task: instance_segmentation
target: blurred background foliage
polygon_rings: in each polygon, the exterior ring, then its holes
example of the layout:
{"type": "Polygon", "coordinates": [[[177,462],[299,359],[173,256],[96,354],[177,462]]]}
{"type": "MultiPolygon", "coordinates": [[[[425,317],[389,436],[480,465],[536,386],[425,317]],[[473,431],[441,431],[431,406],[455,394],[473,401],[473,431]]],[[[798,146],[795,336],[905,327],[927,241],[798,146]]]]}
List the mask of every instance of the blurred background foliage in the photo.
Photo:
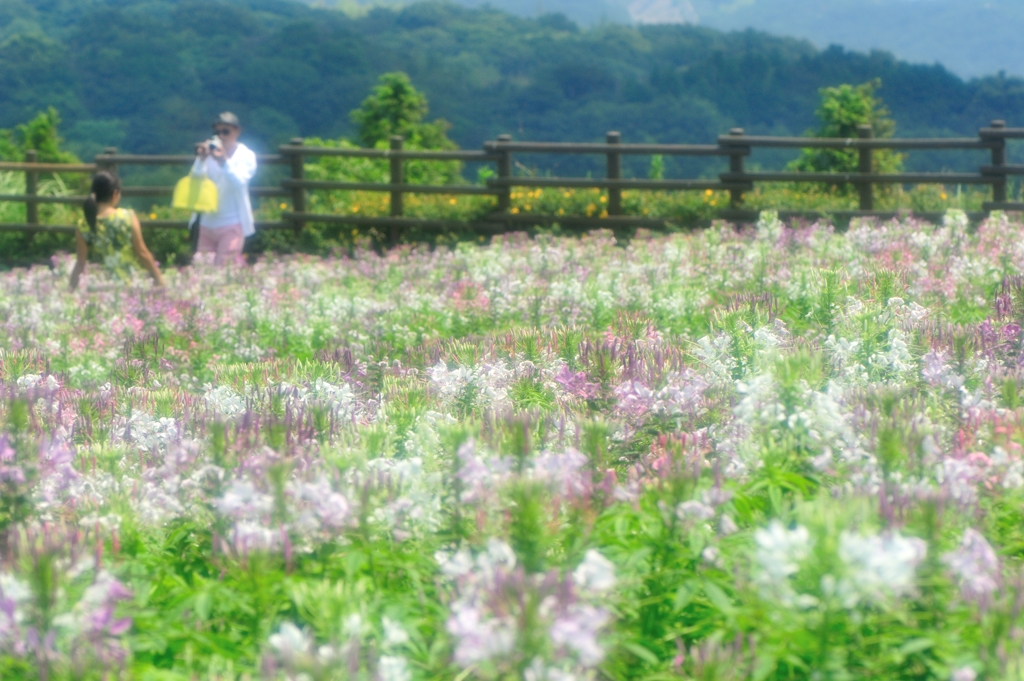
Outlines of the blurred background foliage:
{"type": "MultiPolygon", "coordinates": [[[[404,134],[407,148],[473,148],[503,132],[521,140],[598,141],[608,129],[621,129],[627,142],[708,142],[735,125],[753,134],[848,136],[859,122],[872,122],[878,136],[970,136],[993,118],[1009,118],[1024,105],[1024,81],[999,75],[965,82],[940,66],[910,65],[884,53],[859,54],[754,32],[727,34],[691,25],[628,26],[603,23],[583,30],[560,14],[526,19],[489,8],[470,9],[449,3],[423,3],[351,14],[282,0],[146,0],[0,0],[0,158],[21,161],[27,148],[38,149],[40,160],[87,160],[108,145],[133,153],[180,153],[208,134],[210,116],[226,108],[240,114],[245,142],[263,153],[299,134],[315,145],[387,147],[390,134],[404,134]]],[[[627,213],[671,218],[686,227],[708,222],[728,200],[713,193],[625,193],[627,213]]],[[[747,196],[747,207],[834,210],[856,207],[850,187],[792,186],[760,187],[747,196]]],[[[250,248],[323,253],[381,234],[316,224],[297,240],[291,232],[262,233],[250,248]]],[[[605,212],[606,194],[587,191],[523,191],[514,195],[513,212],[599,216],[605,212]]],[[[979,209],[985,195],[960,187],[910,187],[879,195],[878,207],[941,210],[948,207],[979,209]]],[[[876,153],[876,170],[967,170],[988,162],[983,152],[917,152],[907,155],[876,153]]],[[[714,177],[725,168],[722,159],[626,157],[625,177],[714,177]]],[[[408,196],[406,214],[471,221],[494,209],[488,197],[408,196]]],[[[807,170],[848,170],[856,154],[760,150],[747,163],[749,169],[792,167],[807,170]]],[[[516,155],[517,175],[604,176],[604,158],[516,155]]],[[[361,192],[313,192],[309,204],[316,211],[358,215],[386,215],[387,194],[361,192]]],[[[368,182],[387,179],[386,161],[309,159],[309,178],[368,182]]],[[[65,235],[3,234],[0,241],[6,265],[39,260],[66,246],[65,235]]],[[[490,168],[456,163],[409,162],[406,168],[408,182],[437,184],[486,180],[490,168]]],[[[148,238],[162,262],[183,262],[188,246],[177,232],[154,229],[148,238]]],[[[172,184],[185,168],[122,168],[127,184],[172,184]]],[[[44,178],[43,192],[80,194],[85,177],[55,175],[44,178]]],[[[44,222],[73,225],[79,215],[69,206],[41,206],[44,222]]],[[[262,201],[260,218],[277,220],[288,202],[262,201]]],[[[167,207],[136,201],[133,206],[155,218],[175,217],[167,207]]],[[[23,222],[23,205],[2,203],[0,220],[23,222]]],[[[9,194],[23,190],[23,175],[10,172],[0,177],[9,194]]],[[[284,169],[266,166],[255,184],[277,184],[284,169]]],[[[457,234],[408,235],[440,244],[476,235],[457,234]]],[[[1011,144],[1011,161],[1024,158],[1011,144]]]]}
{"type": "MultiPolygon", "coordinates": [[[[625,141],[708,142],[736,125],[752,133],[801,134],[814,127],[819,88],[881,79],[880,95],[885,98],[901,135],[970,135],[994,118],[1010,118],[1024,106],[1024,80],[995,75],[966,82],[938,65],[910,65],[884,52],[852,53],[837,47],[820,50],[808,42],[754,32],[726,33],[691,25],[631,26],[604,23],[585,30],[558,14],[525,19],[493,9],[427,2],[395,9],[377,8],[360,17],[283,0],[44,0],[0,0],[0,128],[10,128],[53,106],[62,114],[69,149],[85,159],[109,145],[140,154],[179,152],[206,134],[212,114],[227,109],[240,114],[251,146],[265,152],[294,136],[355,137],[357,125],[348,118],[382,73],[402,71],[429,97],[434,115],[450,122],[449,137],[464,148],[474,148],[502,132],[520,139],[593,141],[613,129],[622,129],[625,141]]],[[[907,167],[953,165],[965,156],[914,154],[907,167]]],[[[702,160],[666,161],[666,175],[712,171],[702,160]]],[[[550,171],[586,170],[585,162],[550,158],[550,171]]]]}
{"type": "MultiPolygon", "coordinates": [[[[403,134],[406,149],[454,149],[458,146],[447,135],[450,124],[442,118],[428,123],[429,101],[402,71],[382,74],[368,96],[349,114],[361,144],[387,150],[392,134],[403,134]]],[[[405,229],[400,236],[402,242],[450,245],[467,240],[486,241],[469,223],[480,221],[496,209],[494,197],[409,194],[404,198],[405,216],[458,222],[449,229],[405,229]]],[[[324,255],[349,252],[362,245],[381,248],[390,243],[393,235],[377,228],[335,224],[308,223],[302,231],[262,229],[246,243],[248,253],[297,252],[324,255]]],[[[816,137],[853,137],[858,125],[869,123],[883,136],[891,136],[896,126],[882,100],[875,95],[877,80],[862,84],[821,88],[818,110],[819,128],[807,134],[816,137]]],[[[709,225],[730,202],[726,192],[623,192],[623,207],[627,215],[666,219],[674,229],[709,225]]],[[[746,208],[817,211],[827,216],[832,211],[857,209],[856,192],[848,185],[789,183],[758,186],[744,196],[746,208]]],[[[512,215],[607,217],[608,192],[598,190],[540,189],[512,191],[512,215]]],[[[950,207],[978,211],[989,197],[987,190],[933,185],[876,188],[877,207],[882,210],[943,211],[950,207]]],[[[76,156],[62,149],[59,114],[52,108],[10,130],[1,130],[3,160],[22,160],[27,149],[36,149],[41,160],[76,162],[76,156]]],[[[304,175],[311,180],[386,184],[390,179],[389,160],[336,156],[308,157],[304,175]]],[[[307,192],[307,212],[372,218],[389,215],[390,205],[387,192],[318,190],[307,192]]],[[[0,234],[0,267],[42,262],[57,251],[70,249],[69,235],[4,232],[0,234]]],[[[476,172],[475,182],[482,184],[495,173],[489,166],[467,168],[459,161],[407,160],[404,165],[406,183],[422,185],[466,184],[467,171],[476,172]]],[[[145,228],[147,243],[159,261],[168,265],[187,264],[191,247],[184,230],[145,228]]],[[[804,150],[788,166],[801,171],[848,172],[857,170],[858,154],[841,150],[804,150]]],[[[85,194],[88,180],[83,174],[42,173],[39,191],[45,195],[85,194]]],[[[187,214],[144,197],[123,202],[151,220],[187,220],[187,214]]],[[[68,204],[41,204],[40,217],[44,224],[71,225],[82,223],[78,207],[68,204]]],[[[265,198],[256,204],[257,220],[280,221],[290,202],[265,198]]],[[[898,172],[906,156],[884,150],[875,154],[875,171],[898,172]]],[[[19,194],[25,191],[23,172],[0,172],[0,194],[19,194]]],[[[25,222],[25,205],[3,201],[0,205],[0,222],[25,222]]],[[[355,149],[360,145],[346,137],[305,139],[308,146],[355,149]]],[[[646,177],[665,177],[665,158],[647,157],[646,177]]],[[[520,225],[534,232],[564,233],[563,225],[545,223],[520,225]]],[[[281,168],[264,168],[256,184],[274,183],[281,168]]],[[[539,171],[517,162],[516,175],[535,175],[539,171]]],[[[159,179],[157,172],[132,178],[133,182],[159,179]]],[[[634,230],[619,229],[616,236],[629,238],[634,230]]],[[[163,174],[185,173],[185,169],[163,168],[163,174]]]]}

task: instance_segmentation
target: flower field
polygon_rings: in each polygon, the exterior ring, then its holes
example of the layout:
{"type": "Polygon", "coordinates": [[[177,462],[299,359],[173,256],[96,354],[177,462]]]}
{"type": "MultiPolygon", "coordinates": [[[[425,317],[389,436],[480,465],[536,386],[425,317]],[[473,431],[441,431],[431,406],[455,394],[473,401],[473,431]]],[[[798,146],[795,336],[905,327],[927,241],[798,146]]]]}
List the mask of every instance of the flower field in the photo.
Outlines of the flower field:
{"type": "Polygon", "coordinates": [[[267,257],[250,267],[220,269],[204,264],[167,272],[167,290],[155,290],[141,276],[128,288],[93,268],[77,292],[68,292],[69,258],[0,274],[0,679],[177,681],[279,680],[424,681],[987,679],[1024,680],[1024,225],[998,213],[976,228],[953,210],[939,227],[912,220],[856,224],[843,234],[824,224],[785,226],[767,212],[753,230],[720,224],[700,233],[639,237],[624,245],[602,232],[576,239],[509,235],[486,245],[363,251],[350,258],[267,257]]]}

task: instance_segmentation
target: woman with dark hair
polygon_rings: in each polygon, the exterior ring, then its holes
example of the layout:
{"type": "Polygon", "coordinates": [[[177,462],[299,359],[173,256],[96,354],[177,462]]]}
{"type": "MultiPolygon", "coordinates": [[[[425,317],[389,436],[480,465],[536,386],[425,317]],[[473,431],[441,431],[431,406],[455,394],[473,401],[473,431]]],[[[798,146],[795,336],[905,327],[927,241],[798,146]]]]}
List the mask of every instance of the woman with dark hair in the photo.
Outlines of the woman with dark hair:
{"type": "Polygon", "coordinates": [[[138,219],[133,210],[117,207],[121,197],[120,181],[117,176],[103,170],[92,177],[91,193],[84,206],[85,220],[89,229],[84,234],[81,229],[76,232],[77,248],[77,260],[70,278],[71,290],[75,289],[90,257],[126,281],[130,281],[130,269],[140,265],[150,273],[158,286],[164,286],[162,275],[143,239],[138,219]]]}

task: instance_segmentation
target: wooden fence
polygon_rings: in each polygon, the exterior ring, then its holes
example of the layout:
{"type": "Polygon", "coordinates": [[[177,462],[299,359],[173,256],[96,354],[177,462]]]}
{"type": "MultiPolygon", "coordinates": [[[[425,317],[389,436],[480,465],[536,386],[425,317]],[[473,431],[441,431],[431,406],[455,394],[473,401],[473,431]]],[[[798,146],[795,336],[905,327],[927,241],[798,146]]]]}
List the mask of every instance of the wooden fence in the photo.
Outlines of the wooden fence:
{"type": "MultiPolygon", "coordinates": [[[[609,132],[604,143],[515,142],[507,134],[484,144],[481,151],[434,151],[404,150],[402,137],[392,137],[389,150],[305,146],[301,137],[279,147],[278,154],[258,157],[261,165],[285,165],[291,174],[277,186],[251,187],[252,196],[290,198],[291,210],[283,212],[280,222],[257,222],[257,229],[302,229],[307,223],[332,223],[386,230],[395,241],[406,228],[447,230],[465,228],[496,232],[532,225],[559,223],[571,227],[664,227],[671,219],[626,215],[621,199],[624,190],[659,191],[728,191],[731,203],[719,211],[720,218],[738,221],[755,220],[757,212],[743,209],[743,195],[757,184],[800,182],[855,185],[859,193],[859,210],[828,212],[839,219],[863,216],[891,217],[894,212],[875,210],[874,186],[923,184],[992,186],[992,200],[984,204],[984,210],[1024,211],[1024,202],[1011,202],[1008,197],[1008,177],[1024,175],[1024,165],[1007,165],[1006,140],[1024,139],[1024,128],[1008,128],[1003,121],[994,121],[975,138],[875,139],[870,126],[862,126],[856,139],[750,136],[735,128],[712,145],[624,144],[619,132],[609,132]],[[755,150],[768,148],[857,150],[860,166],[857,173],[748,172],[744,162],[755,150]],[[927,150],[988,150],[992,163],[980,166],[977,173],[878,173],[873,170],[873,152],[882,149],[898,151],[927,150]],[[512,189],[517,188],[593,188],[607,191],[607,216],[515,214],[512,210],[512,189]],[[730,168],[716,179],[635,179],[622,177],[622,157],[633,156],[727,157],[730,168]],[[487,195],[496,197],[495,210],[476,222],[408,217],[403,209],[406,194],[487,195]],[[605,179],[514,176],[513,154],[601,155],[607,160],[605,179]],[[405,162],[411,160],[457,161],[494,164],[496,172],[484,185],[418,185],[405,182],[405,162]],[[386,183],[339,182],[307,180],[304,172],[306,159],[332,156],[389,160],[390,181],[386,183]],[[309,191],[379,191],[390,195],[390,215],[378,217],[307,212],[309,191]]],[[[41,225],[38,208],[41,203],[82,204],[84,196],[44,196],[38,192],[40,173],[87,173],[129,165],[167,165],[180,167],[184,175],[194,158],[187,155],[130,155],[108,148],[90,164],[57,164],[36,162],[36,152],[28,152],[24,163],[0,163],[0,170],[25,172],[25,194],[0,196],[0,201],[25,203],[25,223],[0,223],[1,231],[74,232],[73,225],[41,225]]],[[[169,198],[174,188],[163,186],[124,186],[124,197],[169,198]]],[[[186,228],[185,221],[140,220],[144,228],[186,228]]],[[[811,211],[782,211],[784,217],[818,215],[811,211]]]]}

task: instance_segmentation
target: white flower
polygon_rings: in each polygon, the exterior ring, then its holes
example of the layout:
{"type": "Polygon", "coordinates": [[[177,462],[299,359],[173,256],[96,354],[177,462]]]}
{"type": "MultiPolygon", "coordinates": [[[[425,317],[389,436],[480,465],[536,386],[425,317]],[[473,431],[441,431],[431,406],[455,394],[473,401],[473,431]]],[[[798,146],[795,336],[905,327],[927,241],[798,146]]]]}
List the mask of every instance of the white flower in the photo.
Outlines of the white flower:
{"type": "Polygon", "coordinates": [[[385,616],[382,621],[384,632],[384,648],[400,646],[408,642],[410,639],[408,634],[400,624],[385,616]]]}
{"type": "Polygon", "coordinates": [[[767,529],[758,529],[753,536],[757,545],[756,559],[763,576],[772,582],[784,581],[799,570],[799,565],[809,554],[812,544],[809,532],[805,527],[799,526],[792,530],[786,529],[779,520],[772,520],[767,529]]]}
{"type": "Polygon", "coordinates": [[[906,538],[894,531],[866,537],[845,531],[840,536],[839,556],[846,565],[848,572],[845,586],[847,604],[849,608],[861,599],[883,603],[889,595],[900,596],[913,591],[916,567],[926,556],[927,546],[923,540],[914,537],[906,538]]]}
{"type": "Polygon", "coordinates": [[[382,655],[379,661],[378,669],[379,681],[410,681],[412,677],[406,658],[399,656],[382,655]]]}
{"type": "Polygon", "coordinates": [[[204,387],[204,400],[208,409],[218,415],[232,418],[246,412],[245,400],[227,386],[221,385],[215,387],[207,383],[204,387]]]}
{"type": "Polygon", "coordinates": [[[269,638],[269,644],[287,661],[293,660],[297,657],[308,654],[312,646],[312,642],[304,632],[290,622],[283,622],[277,634],[272,634],[269,638]]]}
{"type": "Polygon", "coordinates": [[[721,568],[722,566],[720,548],[713,546],[707,546],[702,552],[702,560],[709,565],[721,568]]]}
{"type": "Polygon", "coordinates": [[[614,569],[614,565],[596,550],[591,549],[586,552],[583,560],[573,573],[573,578],[576,585],[582,589],[600,592],[607,591],[615,586],[616,580],[614,569]]]}
{"type": "Polygon", "coordinates": [[[358,613],[352,613],[343,620],[343,631],[345,635],[351,638],[357,638],[361,636],[363,629],[363,621],[361,615],[358,613]]]}
{"type": "Polygon", "coordinates": [[[222,514],[240,518],[256,518],[271,511],[273,504],[273,498],[269,495],[260,493],[250,481],[235,481],[215,503],[217,510],[222,514]]]}
{"type": "Polygon", "coordinates": [[[502,568],[505,572],[510,571],[516,567],[516,555],[510,545],[502,540],[493,537],[488,540],[486,552],[480,554],[477,558],[477,564],[485,574],[492,574],[496,568],[502,568]]]}
{"type": "Polygon", "coordinates": [[[16,383],[19,388],[26,389],[31,388],[39,384],[42,379],[41,375],[37,374],[27,374],[17,379],[16,383]]]}
{"type": "Polygon", "coordinates": [[[972,667],[963,667],[956,670],[951,674],[951,681],[975,681],[977,674],[972,667]]]}
{"type": "Polygon", "coordinates": [[[474,566],[473,558],[469,551],[464,548],[451,555],[443,551],[437,551],[434,556],[435,559],[439,565],[442,573],[449,578],[458,578],[471,572],[474,566]]]}
{"type": "Polygon", "coordinates": [[[780,219],[777,211],[771,210],[761,211],[756,227],[756,237],[759,242],[764,242],[772,244],[778,241],[782,234],[785,226],[780,219]]]}

